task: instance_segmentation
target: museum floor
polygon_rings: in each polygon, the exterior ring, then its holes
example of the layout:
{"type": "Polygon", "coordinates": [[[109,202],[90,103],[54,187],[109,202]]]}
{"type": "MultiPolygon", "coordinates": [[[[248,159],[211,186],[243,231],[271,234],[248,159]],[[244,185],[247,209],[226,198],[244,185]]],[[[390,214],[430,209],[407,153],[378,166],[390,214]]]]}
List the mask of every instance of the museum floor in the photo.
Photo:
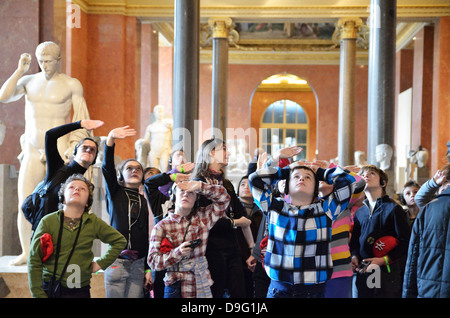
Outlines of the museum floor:
{"type": "MultiPolygon", "coordinates": [[[[27,269],[26,265],[20,266],[10,266],[9,263],[17,256],[0,256],[0,298],[31,298],[30,290],[28,286],[27,269]]],[[[105,296],[103,272],[99,272],[98,274],[92,276],[91,283],[91,298],[104,298],[105,296]]]]}

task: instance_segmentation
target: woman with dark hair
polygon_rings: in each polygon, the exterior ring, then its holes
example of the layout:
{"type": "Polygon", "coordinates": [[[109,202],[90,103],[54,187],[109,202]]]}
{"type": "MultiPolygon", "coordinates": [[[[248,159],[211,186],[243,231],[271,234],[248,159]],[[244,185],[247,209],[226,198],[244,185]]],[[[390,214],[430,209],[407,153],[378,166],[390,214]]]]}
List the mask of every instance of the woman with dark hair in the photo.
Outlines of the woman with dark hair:
{"type": "Polygon", "coordinates": [[[106,205],[111,225],[127,238],[127,244],[120,254],[118,259],[105,271],[105,290],[107,298],[144,298],[144,288],[148,290],[152,283],[151,273],[146,260],[149,244],[149,214],[147,201],[144,195],[140,194],[139,190],[143,183],[144,173],[142,165],[134,158],[125,159],[119,166],[117,176],[114,161],[115,140],[135,136],[136,131],[128,126],[112,129],[107,138],[105,146],[102,170],[105,181],[106,205]]]}
{"type": "Polygon", "coordinates": [[[116,258],[127,242],[120,233],[94,214],[88,212],[92,204],[94,186],[80,174],[75,174],[67,179],[59,191],[62,209],[47,215],[42,219],[37,228],[32,242],[28,260],[28,271],[29,285],[32,297],[77,298],[90,298],[90,283],[91,275],[101,269],[106,269],[116,258]],[[94,262],[94,255],[92,251],[93,242],[96,238],[110,245],[106,252],[94,262]],[[55,281],[60,283],[59,289],[51,288],[58,285],[55,281]]]}
{"type": "MultiPolygon", "coordinates": [[[[239,226],[245,231],[251,232],[249,227],[251,222],[246,216],[246,212],[236,194],[232,183],[224,177],[224,173],[223,169],[228,165],[228,158],[229,154],[224,143],[221,139],[212,138],[203,142],[197,153],[194,170],[191,175],[191,179],[205,182],[211,184],[218,184],[224,186],[231,198],[230,204],[225,216],[218,220],[214,227],[211,229],[206,254],[212,278],[214,283],[211,287],[212,293],[214,298],[223,298],[227,290],[230,297],[235,298],[241,298],[246,297],[243,269],[236,230],[239,226]]],[[[200,206],[205,206],[210,203],[203,196],[200,200],[200,206]]],[[[253,248],[254,243],[252,239],[248,244],[248,248],[253,248]]],[[[251,233],[245,237],[252,238],[251,233]]]]}

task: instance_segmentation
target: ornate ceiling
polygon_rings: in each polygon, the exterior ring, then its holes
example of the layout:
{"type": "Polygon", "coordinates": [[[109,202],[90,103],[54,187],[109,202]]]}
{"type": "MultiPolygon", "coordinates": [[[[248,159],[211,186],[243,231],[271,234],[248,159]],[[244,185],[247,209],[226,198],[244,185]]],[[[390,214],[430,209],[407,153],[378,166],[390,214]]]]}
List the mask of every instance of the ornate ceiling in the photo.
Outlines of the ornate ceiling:
{"type": "MultiPolygon", "coordinates": [[[[258,64],[339,64],[339,31],[335,26],[339,18],[361,18],[364,24],[358,33],[357,48],[357,64],[368,64],[368,42],[369,28],[367,24],[370,11],[370,0],[204,0],[200,0],[201,44],[200,56],[201,62],[210,63],[212,58],[211,30],[207,23],[210,18],[231,18],[232,24],[229,34],[230,43],[229,63],[258,64]]],[[[119,14],[138,17],[143,23],[151,23],[160,32],[162,45],[172,45],[174,36],[174,0],[74,0],[73,3],[79,5],[84,12],[91,14],[119,14]]],[[[415,34],[425,25],[434,23],[438,17],[450,15],[450,0],[397,0],[397,36],[396,45],[398,50],[409,46],[415,34]]]]}

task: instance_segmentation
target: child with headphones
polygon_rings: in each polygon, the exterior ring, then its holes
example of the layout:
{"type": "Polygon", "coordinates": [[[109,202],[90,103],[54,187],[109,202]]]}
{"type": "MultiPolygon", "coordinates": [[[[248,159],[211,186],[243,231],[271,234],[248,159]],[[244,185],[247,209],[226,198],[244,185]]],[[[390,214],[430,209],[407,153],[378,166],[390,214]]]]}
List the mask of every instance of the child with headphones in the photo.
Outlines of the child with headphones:
{"type": "Polygon", "coordinates": [[[417,216],[420,210],[418,206],[415,201],[415,196],[419,190],[420,186],[415,180],[410,180],[404,184],[400,197],[400,201],[402,205],[406,207],[406,211],[407,217],[410,225],[412,229],[412,227],[417,216]]]}
{"type": "Polygon", "coordinates": [[[136,131],[128,126],[112,129],[106,140],[102,169],[105,182],[106,202],[107,211],[110,217],[111,226],[120,232],[127,240],[127,245],[115,262],[105,270],[105,290],[107,298],[144,298],[144,288],[149,289],[152,284],[151,272],[146,261],[149,243],[149,213],[146,197],[138,192],[143,183],[144,173],[143,167],[136,159],[130,158],[121,163],[116,174],[114,159],[115,141],[136,135],[136,131]]]}
{"type": "MultiPolygon", "coordinates": [[[[170,171],[156,174],[145,179],[144,186],[144,191],[153,215],[154,224],[156,224],[168,215],[169,211],[173,209],[173,203],[170,199],[170,195],[173,184],[176,183],[189,180],[190,174],[194,164],[185,162],[186,160],[183,150],[178,148],[173,150],[169,159],[169,163],[172,168],[170,171]]],[[[164,298],[164,282],[165,270],[161,271],[153,271],[153,294],[154,298],[164,298]]]]}
{"type": "Polygon", "coordinates": [[[56,298],[90,298],[90,283],[92,274],[101,269],[107,268],[116,258],[125,245],[126,241],[122,235],[93,213],[89,213],[93,201],[94,191],[94,185],[80,174],[73,174],[61,186],[59,191],[60,205],[60,210],[45,216],[39,224],[32,242],[28,263],[28,270],[29,284],[32,297],[43,298],[47,297],[56,298]],[[98,239],[109,245],[107,251],[99,258],[94,261],[94,255],[92,249],[94,239],[98,239]]]}
{"type": "Polygon", "coordinates": [[[402,291],[402,275],[404,268],[407,254],[410,235],[410,227],[403,208],[386,194],[386,188],[388,181],[388,175],[381,169],[373,165],[363,165],[358,174],[365,180],[366,184],[364,191],[366,198],[361,206],[355,213],[353,230],[350,245],[353,266],[356,273],[356,290],[354,290],[354,297],[361,298],[400,298],[402,291]],[[368,284],[368,280],[373,271],[378,269],[380,274],[378,284],[368,284]],[[391,242],[397,242],[388,247],[386,243],[374,244],[382,237],[389,237],[391,242]],[[362,260],[369,265],[363,270],[357,270],[362,260]],[[380,251],[385,251],[381,257],[380,251]]]}
{"type": "Polygon", "coordinates": [[[174,211],[155,225],[151,234],[148,262],[154,271],[166,270],[164,298],[212,298],[210,286],[213,284],[205,255],[209,233],[214,224],[223,216],[230,202],[230,197],[226,189],[221,185],[213,185],[198,181],[186,181],[174,184],[171,197],[175,205],[174,211]],[[203,196],[211,202],[208,206],[199,206],[199,196],[203,196]]]}
{"type": "Polygon", "coordinates": [[[256,171],[249,176],[251,190],[254,200],[268,219],[268,241],[266,253],[264,259],[264,267],[271,280],[267,294],[267,298],[276,298],[285,297],[290,298],[303,297],[320,298],[325,296],[325,282],[331,277],[333,266],[329,245],[331,238],[332,223],[348,205],[353,195],[360,188],[362,192],[364,179],[357,180],[352,174],[337,166],[329,169],[324,169],[313,163],[305,166],[295,162],[284,168],[278,167],[279,158],[291,158],[297,155],[302,151],[302,147],[287,147],[274,154],[272,159],[267,162],[263,168],[256,171]],[[320,179],[334,185],[334,192],[322,199],[318,199],[319,183],[320,179]],[[286,180],[284,193],[289,196],[285,198],[273,197],[272,186],[280,180],[286,180]]]}

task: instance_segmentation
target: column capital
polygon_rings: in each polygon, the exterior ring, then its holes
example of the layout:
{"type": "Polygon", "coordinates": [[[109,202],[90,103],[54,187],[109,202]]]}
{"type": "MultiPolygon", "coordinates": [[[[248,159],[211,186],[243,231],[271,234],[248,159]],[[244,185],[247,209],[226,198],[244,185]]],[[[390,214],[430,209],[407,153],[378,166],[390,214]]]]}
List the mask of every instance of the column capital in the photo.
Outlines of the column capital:
{"type": "Polygon", "coordinates": [[[337,27],[339,28],[340,32],[340,36],[341,40],[344,39],[356,39],[358,30],[363,24],[362,19],[358,18],[354,17],[356,18],[340,18],[337,23],[337,27]]]}
{"type": "Polygon", "coordinates": [[[232,19],[227,17],[210,17],[208,21],[208,25],[209,25],[213,32],[213,38],[228,38],[228,35],[229,31],[232,27],[232,19]]]}

